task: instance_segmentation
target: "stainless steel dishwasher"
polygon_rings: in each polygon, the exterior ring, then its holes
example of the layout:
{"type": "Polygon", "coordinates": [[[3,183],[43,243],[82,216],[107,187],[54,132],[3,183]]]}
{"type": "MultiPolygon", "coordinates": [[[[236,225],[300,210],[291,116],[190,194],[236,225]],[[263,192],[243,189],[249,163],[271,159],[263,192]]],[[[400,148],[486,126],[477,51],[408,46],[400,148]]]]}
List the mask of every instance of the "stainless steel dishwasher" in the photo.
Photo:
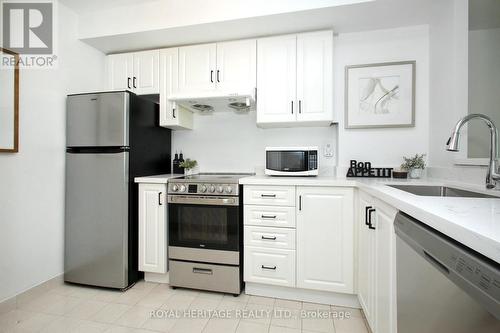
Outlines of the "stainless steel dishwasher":
{"type": "Polygon", "coordinates": [[[470,249],[403,213],[398,213],[395,220],[397,269],[397,325],[399,333],[500,333],[500,265],[470,249]]]}

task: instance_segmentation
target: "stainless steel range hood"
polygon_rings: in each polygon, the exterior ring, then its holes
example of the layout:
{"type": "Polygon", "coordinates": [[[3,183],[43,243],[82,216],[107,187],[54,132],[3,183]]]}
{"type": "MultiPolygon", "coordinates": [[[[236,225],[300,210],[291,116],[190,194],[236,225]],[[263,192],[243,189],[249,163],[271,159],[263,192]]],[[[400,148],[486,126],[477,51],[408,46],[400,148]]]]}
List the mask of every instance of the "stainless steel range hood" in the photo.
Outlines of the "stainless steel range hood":
{"type": "Polygon", "coordinates": [[[237,93],[225,94],[218,92],[214,92],[212,93],[182,94],[171,95],[168,99],[173,102],[193,112],[204,114],[209,114],[207,113],[230,111],[240,113],[249,112],[247,111],[255,110],[255,93],[237,93]]]}

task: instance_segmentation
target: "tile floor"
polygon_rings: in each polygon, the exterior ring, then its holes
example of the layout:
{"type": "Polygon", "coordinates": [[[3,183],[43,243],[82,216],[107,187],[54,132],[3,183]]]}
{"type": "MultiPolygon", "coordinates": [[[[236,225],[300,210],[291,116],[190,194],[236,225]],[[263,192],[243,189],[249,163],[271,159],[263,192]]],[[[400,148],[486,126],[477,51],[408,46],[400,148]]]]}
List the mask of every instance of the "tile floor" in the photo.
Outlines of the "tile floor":
{"type": "Polygon", "coordinates": [[[56,286],[46,291],[18,299],[16,309],[0,315],[0,332],[45,332],[50,333],[85,332],[136,333],[157,332],[188,333],[310,333],[368,333],[361,310],[340,307],[245,295],[237,297],[216,293],[195,291],[183,289],[172,289],[167,285],[141,281],[126,292],[113,291],[65,284],[56,286]],[[215,318],[214,313],[221,317],[225,314],[230,318],[215,318]],[[193,314],[191,318],[182,317],[187,313],[193,314]],[[319,315],[327,318],[318,318],[319,315]]]}

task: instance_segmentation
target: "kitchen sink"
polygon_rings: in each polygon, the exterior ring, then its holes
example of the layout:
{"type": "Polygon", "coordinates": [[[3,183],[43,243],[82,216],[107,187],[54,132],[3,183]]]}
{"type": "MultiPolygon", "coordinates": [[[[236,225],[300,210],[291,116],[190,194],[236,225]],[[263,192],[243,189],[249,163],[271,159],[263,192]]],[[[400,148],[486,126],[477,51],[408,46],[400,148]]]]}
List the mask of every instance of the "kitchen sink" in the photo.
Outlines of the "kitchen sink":
{"type": "Polygon", "coordinates": [[[388,186],[410,193],[420,196],[426,196],[449,197],[457,197],[480,198],[495,198],[500,199],[500,197],[481,193],[465,190],[450,187],[442,186],[415,185],[388,185],[388,186]]]}

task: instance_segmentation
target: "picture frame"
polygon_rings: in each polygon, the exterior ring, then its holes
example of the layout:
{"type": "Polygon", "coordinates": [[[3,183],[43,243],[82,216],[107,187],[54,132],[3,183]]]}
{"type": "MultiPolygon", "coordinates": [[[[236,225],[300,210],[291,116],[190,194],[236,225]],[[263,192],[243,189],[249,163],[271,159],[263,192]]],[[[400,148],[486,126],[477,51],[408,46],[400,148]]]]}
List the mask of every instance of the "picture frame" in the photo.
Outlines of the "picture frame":
{"type": "Polygon", "coordinates": [[[399,128],[415,126],[415,94],[416,72],[416,61],[402,61],[398,62],[377,63],[345,66],[345,129],[370,128],[399,128]]]}

